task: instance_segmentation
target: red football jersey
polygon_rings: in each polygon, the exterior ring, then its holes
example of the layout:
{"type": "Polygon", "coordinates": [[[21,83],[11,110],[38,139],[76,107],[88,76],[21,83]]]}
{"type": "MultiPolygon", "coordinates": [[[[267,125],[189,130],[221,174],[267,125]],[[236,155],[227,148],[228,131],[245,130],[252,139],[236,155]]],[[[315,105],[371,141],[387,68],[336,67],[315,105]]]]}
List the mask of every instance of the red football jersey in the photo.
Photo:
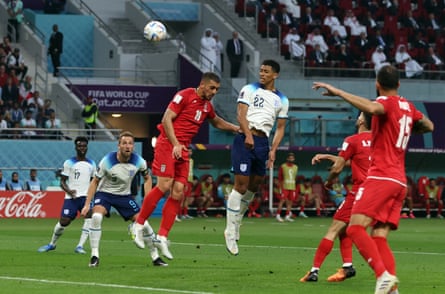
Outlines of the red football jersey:
{"type": "Polygon", "coordinates": [[[352,191],[357,191],[358,186],[367,178],[368,170],[370,165],[371,145],[371,132],[363,132],[347,137],[343,142],[341,151],[339,152],[339,156],[343,157],[346,161],[350,159],[353,183],[352,191]]]}
{"type": "Polygon", "coordinates": [[[415,108],[415,106],[404,98],[399,96],[379,96],[376,101],[384,106],[385,114],[381,115],[376,115],[372,117],[371,165],[368,173],[368,177],[381,178],[406,183],[405,166],[405,154],[409,139],[411,134],[411,130],[414,123],[422,118],[423,114],[415,108]]]}
{"type": "MultiPolygon", "coordinates": [[[[197,95],[195,88],[187,88],[176,93],[176,94],[168,106],[168,108],[177,114],[177,115],[173,122],[173,125],[178,141],[187,146],[191,143],[192,138],[197,134],[202,123],[208,118],[213,119],[216,115],[212,104],[207,100],[203,99],[197,95]]],[[[162,124],[158,124],[158,128],[161,132],[161,136],[166,136],[162,124]]]]}

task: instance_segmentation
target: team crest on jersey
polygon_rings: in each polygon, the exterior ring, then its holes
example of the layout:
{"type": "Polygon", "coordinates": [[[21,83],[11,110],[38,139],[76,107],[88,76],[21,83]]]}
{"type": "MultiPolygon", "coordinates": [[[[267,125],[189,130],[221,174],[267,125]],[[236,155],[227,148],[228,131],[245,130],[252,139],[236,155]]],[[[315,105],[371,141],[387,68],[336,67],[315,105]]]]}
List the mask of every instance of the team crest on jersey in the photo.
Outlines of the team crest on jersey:
{"type": "Polygon", "coordinates": [[[246,172],[247,170],[247,164],[240,164],[240,171],[242,172],[246,172]]]}
{"type": "Polygon", "coordinates": [[[207,101],[204,105],[204,109],[203,110],[204,112],[208,112],[209,111],[208,108],[208,104],[207,101]]]}
{"type": "Polygon", "coordinates": [[[161,172],[165,172],[166,170],[166,165],[165,164],[161,164],[160,170],[161,172]]]}

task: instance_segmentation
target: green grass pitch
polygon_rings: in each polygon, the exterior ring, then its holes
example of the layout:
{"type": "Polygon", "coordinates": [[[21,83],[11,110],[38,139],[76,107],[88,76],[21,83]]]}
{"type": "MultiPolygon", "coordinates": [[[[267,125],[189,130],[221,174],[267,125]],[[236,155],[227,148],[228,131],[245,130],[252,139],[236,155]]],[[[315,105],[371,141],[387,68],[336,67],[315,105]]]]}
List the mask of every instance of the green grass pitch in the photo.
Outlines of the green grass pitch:
{"type": "MultiPolygon", "coordinates": [[[[245,218],[241,229],[240,256],[231,256],[226,252],[223,235],[225,218],[194,219],[176,223],[169,237],[171,241],[170,248],[175,258],[167,267],[152,267],[147,250],[137,249],[127,234],[127,224],[117,214],[108,219],[104,219],[100,254],[100,267],[88,268],[89,255],[78,255],[73,252],[79,238],[82,220],[75,220],[59,240],[56,250],[44,253],[37,253],[38,247],[48,243],[57,219],[0,219],[0,293],[155,293],[321,293],[338,294],[357,293],[373,293],[375,284],[373,273],[360,255],[354,250],[354,263],[358,276],[340,283],[327,283],[326,278],[341,266],[337,241],[331,254],[324,263],[317,283],[300,283],[299,279],[310,269],[315,249],[330,223],[332,218],[318,218],[298,219],[293,223],[277,223],[274,218],[252,219],[245,218]]],[[[397,262],[400,282],[399,290],[401,294],[445,293],[445,220],[424,218],[401,220],[400,230],[391,234],[390,240],[397,262]]],[[[157,230],[160,218],[151,219],[152,226],[157,230]]],[[[89,251],[88,240],[85,248],[89,251]]]]}

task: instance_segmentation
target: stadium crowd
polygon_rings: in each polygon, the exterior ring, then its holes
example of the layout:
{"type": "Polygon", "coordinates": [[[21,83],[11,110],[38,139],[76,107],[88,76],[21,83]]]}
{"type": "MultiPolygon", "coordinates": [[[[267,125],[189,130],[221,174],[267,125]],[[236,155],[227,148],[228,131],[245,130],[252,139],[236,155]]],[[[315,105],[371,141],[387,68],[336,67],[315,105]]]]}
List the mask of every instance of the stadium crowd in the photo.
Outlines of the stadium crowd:
{"type": "Polygon", "coordinates": [[[438,71],[445,70],[445,5],[444,1],[428,0],[424,1],[408,0],[388,0],[358,1],[342,0],[333,1],[323,0],[303,0],[295,1],[261,0],[253,1],[237,0],[235,11],[241,16],[257,17],[257,30],[263,37],[276,38],[280,43],[280,53],[288,59],[304,60],[306,67],[320,67],[330,69],[342,69],[342,73],[347,76],[358,76],[348,69],[379,69],[382,61],[390,63],[405,71],[407,78],[445,79],[444,75],[438,71]],[[397,59],[398,48],[403,45],[406,50],[404,59],[397,59]]]}

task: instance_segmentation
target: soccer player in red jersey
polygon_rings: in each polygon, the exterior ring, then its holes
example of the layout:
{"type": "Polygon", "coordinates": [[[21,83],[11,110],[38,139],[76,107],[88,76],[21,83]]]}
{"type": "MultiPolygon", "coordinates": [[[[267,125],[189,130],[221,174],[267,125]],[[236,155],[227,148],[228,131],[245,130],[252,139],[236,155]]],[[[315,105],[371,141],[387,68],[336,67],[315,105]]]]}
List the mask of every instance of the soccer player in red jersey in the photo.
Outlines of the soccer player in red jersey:
{"type": "Polygon", "coordinates": [[[373,270],[377,279],[376,283],[375,294],[386,294],[392,292],[397,285],[396,268],[395,260],[387,239],[390,231],[397,229],[400,217],[400,213],[406,193],[405,155],[408,142],[412,131],[417,133],[432,132],[435,125],[409,101],[398,95],[398,89],[400,85],[398,69],[390,65],[382,67],[377,74],[376,89],[379,96],[373,101],[349,93],[325,83],[315,82],[312,88],[316,90],[323,87],[326,91],[322,95],[329,96],[338,96],[360,110],[373,115],[372,124],[371,161],[366,180],[360,186],[357,192],[347,232],[363,257],[373,270]],[[366,233],[367,226],[372,226],[371,236],[366,233]]]}
{"type": "Polygon", "coordinates": [[[145,196],[139,216],[134,227],[135,236],[134,241],[137,247],[144,248],[142,228],[145,220],[152,214],[158,202],[169,190],[170,194],[163,208],[160,227],[157,238],[159,242],[155,243],[165,257],[172,259],[173,257],[168,248],[167,243],[168,234],[172,227],[180,208],[180,204],[184,193],[184,187],[187,183],[189,167],[188,147],[193,137],[197,134],[202,123],[207,119],[215,128],[238,133],[239,127],[224,120],[215,113],[211,100],[216,94],[220,87],[220,79],[215,73],[205,72],[202,77],[198,87],[185,89],[178,92],[169,104],[158,127],[160,134],[157,139],[152,167],[153,175],[157,176],[157,185],[145,196]]]}
{"type": "Polygon", "coordinates": [[[356,124],[358,133],[349,137],[345,138],[338,156],[330,154],[316,154],[312,160],[312,164],[316,164],[323,160],[328,160],[333,162],[325,186],[328,190],[332,189],[333,180],[340,174],[344,167],[350,165],[352,173],[353,186],[346,196],[344,201],[340,204],[333,218],[333,221],[326,234],[320,242],[316,251],[311,269],[305,276],[300,279],[300,282],[317,282],[319,269],[327,256],[329,255],[333,247],[335,239],[338,237],[340,241],[340,250],[343,260],[343,264],[342,268],[328,278],[328,282],[339,282],[351,277],[355,276],[355,270],[352,264],[352,240],[347,236],[346,231],[347,226],[350,220],[351,212],[356,193],[360,184],[366,179],[367,172],[370,164],[371,129],[371,115],[362,112],[357,119],[356,124]]]}

